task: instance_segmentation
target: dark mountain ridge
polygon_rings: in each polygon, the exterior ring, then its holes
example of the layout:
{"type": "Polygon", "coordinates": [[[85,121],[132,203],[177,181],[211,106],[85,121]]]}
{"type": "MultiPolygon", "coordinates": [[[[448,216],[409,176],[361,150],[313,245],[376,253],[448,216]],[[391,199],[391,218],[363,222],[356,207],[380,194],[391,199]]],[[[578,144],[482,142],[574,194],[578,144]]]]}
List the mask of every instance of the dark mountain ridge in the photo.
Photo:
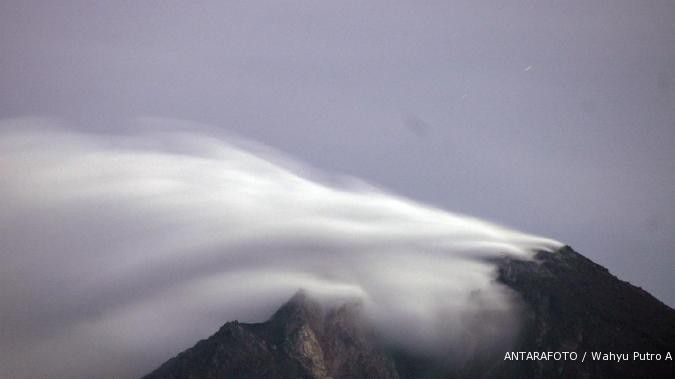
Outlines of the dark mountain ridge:
{"type": "Polygon", "coordinates": [[[217,333],[168,361],[145,378],[341,378],[398,378],[393,360],[377,344],[374,332],[362,318],[360,303],[348,303],[327,312],[303,291],[299,291],[266,322],[251,324],[235,321],[226,323],[217,333]]]}
{"type": "Polygon", "coordinates": [[[633,352],[673,353],[675,345],[675,311],[642,289],[617,278],[606,269],[576,252],[568,245],[553,253],[538,252],[534,262],[505,259],[498,265],[498,280],[516,292],[524,305],[524,320],[521,334],[514,350],[521,351],[574,351],[587,354],[585,362],[571,361],[553,361],[535,364],[531,361],[518,363],[506,361],[500,366],[514,370],[521,377],[558,377],[621,378],[673,377],[674,369],[673,361],[634,361],[633,352]],[[629,353],[631,359],[625,362],[592,361],[591,352],[629,353]]]}
{"type": "Polygon", "coordinates": [[[326,310],[302,291],[298,292],[266,322],[253,324],[228,322],[215,334],[176,356],[145,377],[146,379],[211,378],[493,378],[672,378],[675,367],[672,360],[665,360],[666,352],[672,354],[675,340],[675,311],[641,289],[618,279],[605,269],[566,246],[555,252],[540,252],[530,261],[505,258],[497,259],[497,281],[513,291],[519,305],[522,326],[511,348],[478,355],[457,363],[452,357],[416,355],[408,351],[394,350],[383,343],[372,326],[364,317],[360,304],[356,302],[326,310]],[[576,360],[527,360],[527,352],[576,352],[576,360]],[[629,359],[623,362],[594,360],[592,353],[629,354],[629,359]],[[660,361],[634,359],[634,352],[661,354],[660,361]],[[508,352],[524,352],[518,360],[504,359],[508,352]]]}

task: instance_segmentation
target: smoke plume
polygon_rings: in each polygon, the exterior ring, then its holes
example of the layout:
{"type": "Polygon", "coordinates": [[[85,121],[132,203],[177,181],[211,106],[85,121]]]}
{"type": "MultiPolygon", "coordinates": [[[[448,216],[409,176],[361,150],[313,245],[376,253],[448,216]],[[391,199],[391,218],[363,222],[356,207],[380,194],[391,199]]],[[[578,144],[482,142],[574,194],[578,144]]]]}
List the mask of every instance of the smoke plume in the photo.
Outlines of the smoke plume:
{"type": "Polygon", "coordinates": [[[43,119],[5,120],[0,127],[0,357],[0,377],[137,377],[212,332],[227,320],[262,321],[300,287],[327,302],[356,297],[362,300],[367,311],[391,340],[431,349],[472,330],[490,340],[500,334],[500,329],[465,321],[477,314],[508,312],[511,305],[507,291],[496,284],[490,258],[508,255],[527,259],[534,250],[558,248],[559,242],[518,232],[491,223],[427,206],[380,190],[352,178],[327,176],[253,143],[194,128],[175,127],[176,122],[165,120],[139,120],[133,132],[98,134],[79,132],[43,119]]]}

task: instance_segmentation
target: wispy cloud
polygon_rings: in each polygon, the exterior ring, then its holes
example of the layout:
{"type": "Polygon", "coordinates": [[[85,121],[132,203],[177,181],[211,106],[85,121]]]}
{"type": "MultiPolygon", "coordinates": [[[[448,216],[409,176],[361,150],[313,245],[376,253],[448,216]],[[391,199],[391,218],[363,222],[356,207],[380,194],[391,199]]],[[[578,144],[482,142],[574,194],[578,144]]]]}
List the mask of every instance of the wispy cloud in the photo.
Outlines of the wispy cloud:
{"type": "Polygon", "coordinates": [[[509,303],[504,290],[494,283],[494,269],[484,258],[507,254],[527,258],[532,250],[557,248],[559,242],[518,232],[488,222],[434,208],[376,189],[355,179],[323,175],[266,148],[239,139],[210,136],[170,120],[139,120],[139,132],[123,134],[89,134],[72,131],[51,121],[23,119],[3,121],[0,131],[0,268],[1,352],[0,376],[114,377],[139,374],[231,319],[260,321],[300,287],[324,299],[359,297],[387,335],[397,340],[397,330],[406,330],[407,338],[415,344],[432,346],[468,325],[460,321],[480,310],[508,311],[509,303]],[[174,125],[169,128],[150,128],[154,125],[174,125]]]}

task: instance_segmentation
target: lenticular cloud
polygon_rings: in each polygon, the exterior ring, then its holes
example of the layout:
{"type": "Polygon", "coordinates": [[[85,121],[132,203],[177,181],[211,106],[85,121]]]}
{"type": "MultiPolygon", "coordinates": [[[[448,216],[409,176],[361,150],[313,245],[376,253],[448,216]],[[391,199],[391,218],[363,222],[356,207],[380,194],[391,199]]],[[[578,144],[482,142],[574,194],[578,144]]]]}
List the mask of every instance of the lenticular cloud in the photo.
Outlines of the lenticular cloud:
{"type": "Polygon", "coordinates": [[[437,209],[378,190],[354,179],[327,177],[253,143],[194,130],[166,120],[139,120],[140,132],[101,135],[77,132],[43,120],[5,120],[0,128],[0,318],[0,377],[116,377],[137,376],[217,329],[226,320],[261,321],[300,287],[325,300],[360,298],[369,314],[393,341],[405,340],[418,346],[436,346],[472,327],[466,321],[473,313],[486,310],[503,311],[509,308],[508,294],[494,282],[494,269],[487,258],[510,255],[527,259],[534,250],[554,250],[560,243],[544,238],[528,235],[470,217],[437,209]]]}

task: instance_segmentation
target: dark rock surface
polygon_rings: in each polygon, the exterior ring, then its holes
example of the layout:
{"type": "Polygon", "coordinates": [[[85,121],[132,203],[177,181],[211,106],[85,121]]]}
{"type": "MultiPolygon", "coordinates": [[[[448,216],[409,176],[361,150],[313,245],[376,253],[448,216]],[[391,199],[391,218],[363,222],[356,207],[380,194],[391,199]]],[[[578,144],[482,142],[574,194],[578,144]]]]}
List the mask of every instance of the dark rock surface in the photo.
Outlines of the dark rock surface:
{"type": "Polygon", "coordinates": [[[577,352],[579,359],[554,361],[504,360],[504,351],[467,360],[459,366],[448,367],[449,358],[413,356],[409,353],[384,349],[375,332],[364,320],[359,303],[351,303],[327,311],[301,291],[275,313],[267,322],[255,324],[232,322],[225,324],[217,333],[168,361],[148,375],[145,379],[258,378],[562,378],[673,378],[674,362],[663,360],[666,352],[675,352],[675,311],[642,290],[618,279],[601,266],[594,263],[567,246],[554,253],[540,252],[531,262],[506,258],[497,260],[497,281],[513,290],[520,305],[522,328],[510,351],[539,352],[577,352]],[[629,353],[630,360],[623,362],[592,361],[591,352],[629,353]],[[661,353],[662,361],[633,361],[633,352],[661,353]],[[585,362],[580,362],[585,351],[585,362]]]}
{"type": "Polygon", "coordinates": [[[534,262],[505,259],[498,266],[499,280],[517,293],[524,304],[524,322],[522,332],[514,350],[523,351],[575,351],[579,353],[579,361],[519,362],[503,362],[492,377],[513,377],[542,378],[558,377],[581,378],[673,378],[675,374],[673,361],[633,361],[633,352],[667,353],[675,353],[675,311],[643,290],[615,277],[605,268],[593,262],[566,246],[553,253],[539,252],[534,262]],[[630,361],[620,363],[592,360],[591,352],[629,353],[630,361]],[[585,363],[580,363],[582,352],[587,352],[585,363]]]}
{"type": "Polygon", "coordinates": [[[145,377],[146,379],[193,378],[357,378],[398,378],[393,360],[376,344],[373,331],[367,327],[368,323],[362,321],[361,309],[359,303],[349,303],[325,313],[317,303],[300,290],[266,322],[257,324],[240,323],[236,321],[227,323],[214,335],[168,361],[155,371],[145,377]]]}

